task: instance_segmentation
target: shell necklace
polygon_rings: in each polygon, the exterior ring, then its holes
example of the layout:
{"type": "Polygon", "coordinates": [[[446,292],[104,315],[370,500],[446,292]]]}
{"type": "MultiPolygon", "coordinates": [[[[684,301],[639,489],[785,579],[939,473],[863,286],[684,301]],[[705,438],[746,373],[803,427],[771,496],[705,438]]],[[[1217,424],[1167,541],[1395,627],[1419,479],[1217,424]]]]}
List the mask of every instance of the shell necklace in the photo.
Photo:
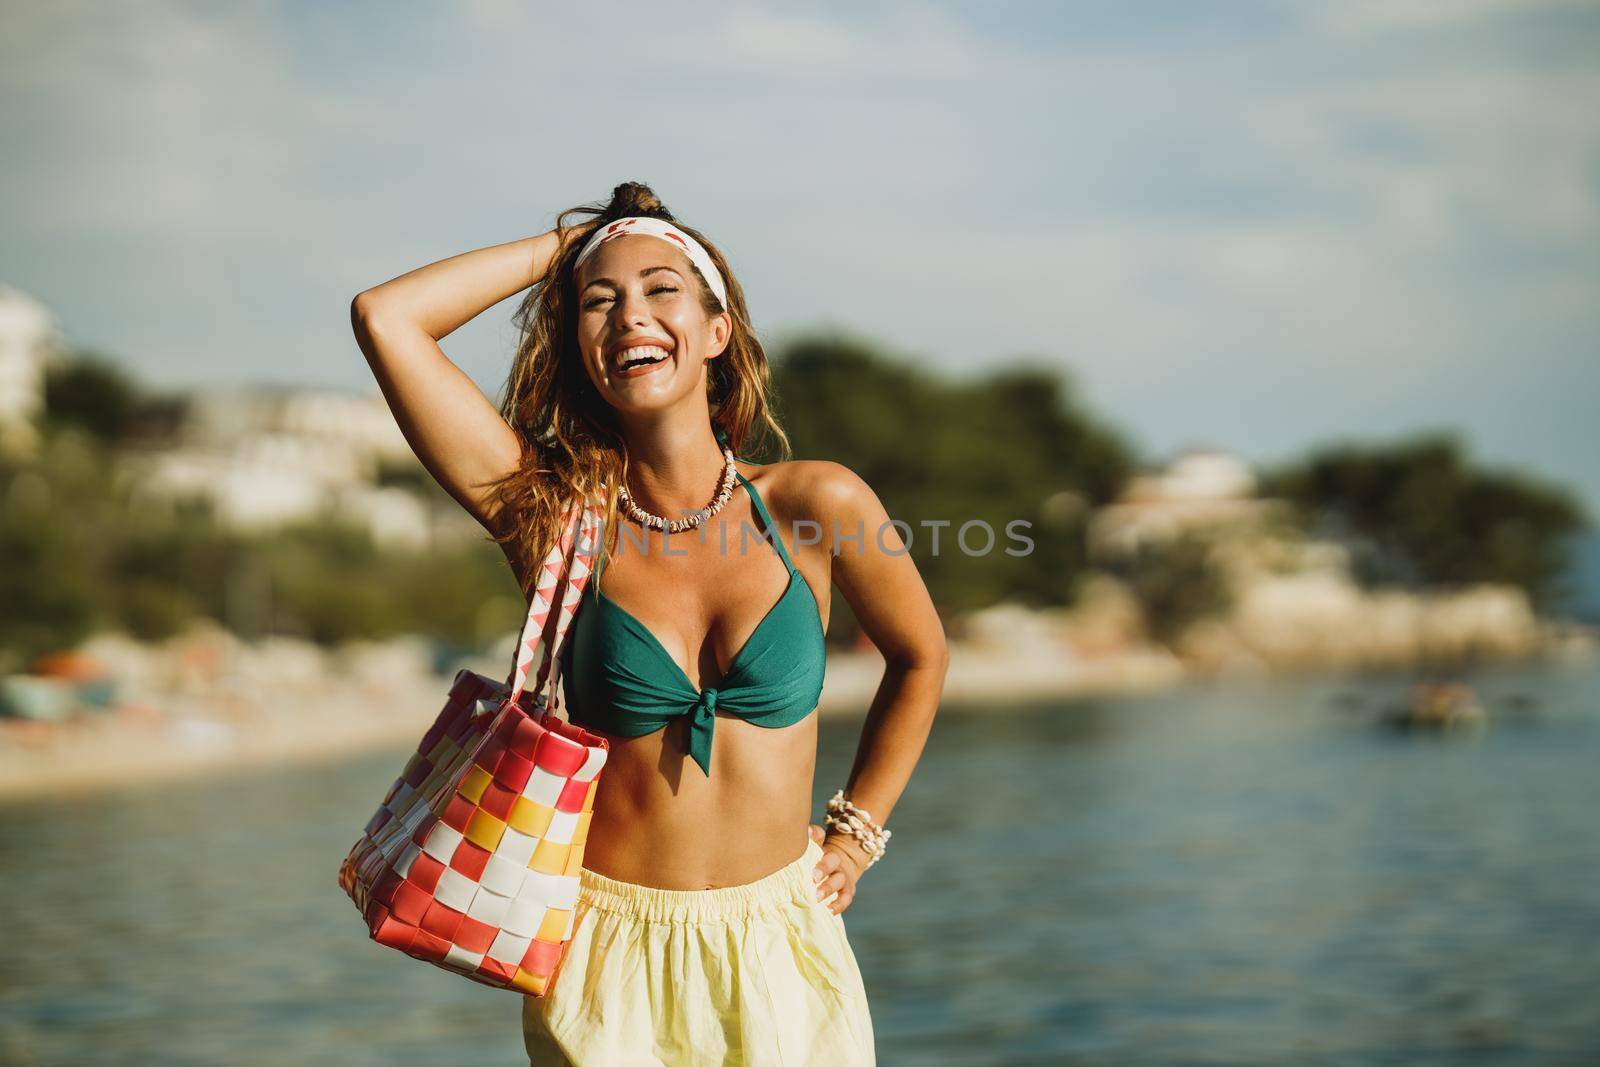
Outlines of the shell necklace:
{"type": "Polygon", "coordinates": [[[698,527],[724,507],[730,498],[737,474],[734,455],[731,449],[724,447],[723,452],[725,464],[716,494],[708,505],[679,519],[666,519],[643,510],[632,498],[625,484],[619,485],[619,505],[629,518],[647,528],[659,529],[669,533],[684,532],[698,527]]]}

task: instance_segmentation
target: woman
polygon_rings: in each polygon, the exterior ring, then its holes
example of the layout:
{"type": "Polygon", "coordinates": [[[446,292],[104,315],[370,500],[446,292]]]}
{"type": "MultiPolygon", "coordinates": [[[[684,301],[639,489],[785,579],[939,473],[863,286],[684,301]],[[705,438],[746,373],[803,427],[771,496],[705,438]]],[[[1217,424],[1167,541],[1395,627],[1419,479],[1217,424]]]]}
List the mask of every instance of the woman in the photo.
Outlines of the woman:
{"type": "Polygon", "coordinates": [[[768,405],[769,369],[736,280],[715,245],[676,221],[645,185],[623,183],[607,205],[571,208],[551,232],[434,262],[358,295],[351,310],[356,334],[400,426],[427,469],[500,543],[526,592],[570,500],[601,494],[607,502],[606,536],[562,655],[567,716],[608,738],[611,752],[594,804],[572,941],[549,994],[523,1000],[524,1039],[532,1064],[868,1064],[875,1059],[864,987],[840,917],[887,838],[883,829],[921,753],[941,694],[947,659],[943,630],[920,576],[874,492],[848,468],[826,461],[756,464],[737,459],[758,430],[789,446],[768,405]],[[843,796],[857,807],[827,817],[828,831],[809,823],[830,586],[836,585],[887,662],[843,796]],[[499,413],[436,343],[485,309],[523,289],[521,342],[499,413]]]}

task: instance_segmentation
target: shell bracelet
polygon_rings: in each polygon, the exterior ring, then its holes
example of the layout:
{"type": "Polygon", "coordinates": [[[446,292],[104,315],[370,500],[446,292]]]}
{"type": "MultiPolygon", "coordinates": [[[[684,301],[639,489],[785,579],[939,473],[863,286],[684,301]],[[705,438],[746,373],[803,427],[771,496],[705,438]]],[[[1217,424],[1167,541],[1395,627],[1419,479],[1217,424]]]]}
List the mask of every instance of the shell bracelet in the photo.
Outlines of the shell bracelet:
{"type": "Polygon", "coordinates": [[[884,855],[888,840],[892,832],[873,822],[866,810],[845,799],[841,788],[829,799],[824,823],[829,828],[856,839],[869,857],[867,865],[868,869],[884,855]]]}

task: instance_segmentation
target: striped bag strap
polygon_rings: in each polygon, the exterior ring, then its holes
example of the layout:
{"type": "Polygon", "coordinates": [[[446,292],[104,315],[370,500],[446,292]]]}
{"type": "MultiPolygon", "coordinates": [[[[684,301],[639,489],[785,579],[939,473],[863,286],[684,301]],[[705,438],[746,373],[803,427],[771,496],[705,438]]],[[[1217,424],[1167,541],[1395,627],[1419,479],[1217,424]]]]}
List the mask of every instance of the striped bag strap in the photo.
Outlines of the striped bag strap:
{"type": "Polygon", "coordinates": [[[553,710],[560,703],[555,684],[560,672],[559,653],[592,572],[603,523],[603,511],[593,501],[587,505],[575,504],[566,512],[556,539],[539,568],[525,619],[516,644],[516,658],[507,684],[508,694],[502,706],[514,706],[521,697],[535,663],[539,667],[534,681],[535,692],[544,692],[547,681],[550,689],[545,701],[545,711],[553,710]],[[553,603],[558,589],[564,589],[558,609],[553,603]]]}

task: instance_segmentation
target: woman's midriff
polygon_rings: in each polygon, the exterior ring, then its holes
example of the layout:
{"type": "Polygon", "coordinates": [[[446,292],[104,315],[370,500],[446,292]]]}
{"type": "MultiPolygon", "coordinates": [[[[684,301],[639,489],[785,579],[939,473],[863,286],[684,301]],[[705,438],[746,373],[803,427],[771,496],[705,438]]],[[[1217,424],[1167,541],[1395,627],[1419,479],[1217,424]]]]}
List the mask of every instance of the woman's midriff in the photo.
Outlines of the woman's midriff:
{"type": "Polygon", "coordinates": [[[816,714],[788,727],[761,728],[729,715],[717,715],[709,778],[684,753],[686,722],[674,722],[658,732],[633,739],[606,735],[611,749],[597,793],[582,866],[613,879],[667,889],[702,889],[747,884],[791,863],[806,847],[817,742],[816,714]]]}

